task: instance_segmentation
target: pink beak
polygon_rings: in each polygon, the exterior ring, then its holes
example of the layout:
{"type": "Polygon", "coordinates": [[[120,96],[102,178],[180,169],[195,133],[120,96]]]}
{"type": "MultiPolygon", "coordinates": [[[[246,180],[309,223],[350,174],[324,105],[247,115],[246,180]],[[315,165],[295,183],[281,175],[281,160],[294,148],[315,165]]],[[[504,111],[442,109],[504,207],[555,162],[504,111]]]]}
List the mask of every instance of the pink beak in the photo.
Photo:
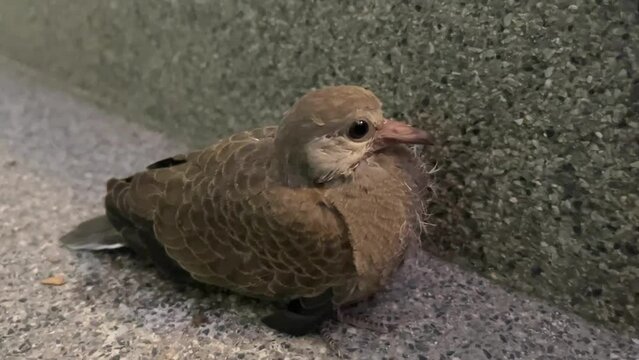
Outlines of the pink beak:
{"type": "Polygon", "coordinates": [[[432,136],[425,131],[414,127],[406,123],[388,119],[385,119],[381,127],[376,131],[376,141],[379,141],[382,147],[394,143],[415,144],[432,145],[434,142],[432,136]]]}

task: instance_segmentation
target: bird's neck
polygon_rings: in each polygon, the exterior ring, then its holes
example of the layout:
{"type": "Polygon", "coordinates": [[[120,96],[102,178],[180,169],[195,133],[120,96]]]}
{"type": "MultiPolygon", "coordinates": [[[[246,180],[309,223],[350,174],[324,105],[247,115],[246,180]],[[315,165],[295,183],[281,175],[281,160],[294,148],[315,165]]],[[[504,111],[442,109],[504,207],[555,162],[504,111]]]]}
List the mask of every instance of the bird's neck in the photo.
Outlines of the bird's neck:
{"type": "Polygon", "coordinates": [[[281,152],[275,151],[275,159],[273,163],[273,170],[282,184],[291,187],[315,187],[319,186],[324,187],[329,186],[334,183],[338,183],[348,181],[352,174],[352,169],[347,169],[339,172],[328,169],[320,171],[312,168],[306,156],[303,156],[303,152],[298,151],[294,152],[281,152]]]}
{"type": "Polygon", "coordinates": [[[345,173],[338,173],[332,172],[320,173],[312,171],[307,162],[297,159],[289,158],[288,161],[277,161],[274,163],[275,167],[274,171],[276,172],[281,183],[286,186],[295,188],[300,187],[329,187],[351,181],[353,173],[352,169],[345,173]]]}

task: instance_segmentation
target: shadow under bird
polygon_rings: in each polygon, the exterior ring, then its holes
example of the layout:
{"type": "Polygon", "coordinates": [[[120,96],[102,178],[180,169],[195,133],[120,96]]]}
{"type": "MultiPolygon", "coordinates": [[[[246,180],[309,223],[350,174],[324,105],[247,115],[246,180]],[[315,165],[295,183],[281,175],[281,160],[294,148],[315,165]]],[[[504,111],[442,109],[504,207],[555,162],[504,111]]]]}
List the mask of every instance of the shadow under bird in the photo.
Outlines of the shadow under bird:
{"type": "Polygon", "coordinates": [[[367,299],[382,288],[405,259],[411,244],[418,242],[425,213],[425,203],[421,192],[429,186],[429,177],[408,144],[432,144],[428,132],[384,117],[380,100],[371,92],[361,87],[344,85],[321,88],[304,94],[285,114],[281,124],[237,133],[203,149],[161,160],[127,178],[109,180],[106,186],[105,215],[86,221],[60,239],[64,245],[74,250],[98,250],[128,247],[148,258],[164,273],[230,290],[246,296],[283,302],[289,305],[261,319],[267,326],[290,335],[301,335],[318,330],[326,319],[339,318],[340,309],[367,299]]]}

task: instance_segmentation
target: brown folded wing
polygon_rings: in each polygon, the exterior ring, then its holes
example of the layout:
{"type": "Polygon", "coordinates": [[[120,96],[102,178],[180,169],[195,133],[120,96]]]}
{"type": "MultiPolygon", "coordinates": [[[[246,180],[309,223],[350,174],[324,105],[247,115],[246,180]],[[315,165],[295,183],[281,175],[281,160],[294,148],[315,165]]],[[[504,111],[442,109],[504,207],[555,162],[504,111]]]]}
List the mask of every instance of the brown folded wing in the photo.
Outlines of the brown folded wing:
{"type": "Polygon", "coordinates": [[[270,166],[275,128],[268,127],[235,135],[201,151],[161,162],[165,167],[157,166],[123,180],[111,180],[108,185],[107,204],[131,221],[143,226],[144,221],[152,224],[155,240],[163,245],[168,255],[197,280],[253,296],[281,299],[313,296],[356,276],[347,229],[338,212],[325,202],[319,190],[309,188],[295,189],[280,186],[274,181],[270,166]]]}

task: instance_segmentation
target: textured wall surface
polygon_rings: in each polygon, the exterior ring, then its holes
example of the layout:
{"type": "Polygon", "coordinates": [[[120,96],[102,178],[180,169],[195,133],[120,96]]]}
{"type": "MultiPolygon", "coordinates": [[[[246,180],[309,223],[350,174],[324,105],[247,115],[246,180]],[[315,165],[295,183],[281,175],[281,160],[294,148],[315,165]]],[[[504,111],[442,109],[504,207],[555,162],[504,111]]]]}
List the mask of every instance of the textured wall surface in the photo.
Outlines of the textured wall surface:
{"type": "Polygon", "coordinates": [[[363,1],[351,6],[341,1],[164,1],[68,1],[5,0],[0,3],[0,52],[82,89],[101,102],[151,126],[201,145],[237,129],[276,121],[297,96],[312,87],[338,83],[363,83],[378,93],[389,114],[426,126],[436,133],[441,144],[424,155],[426,159],[438,163],[440,192],[432,221],[438,226],[426,243],[430,250],[468,265],[499,282],[545,297],[586,317],[633,331],[639,326],[639,16],[635,0],[542,1],[363,1]]]}

